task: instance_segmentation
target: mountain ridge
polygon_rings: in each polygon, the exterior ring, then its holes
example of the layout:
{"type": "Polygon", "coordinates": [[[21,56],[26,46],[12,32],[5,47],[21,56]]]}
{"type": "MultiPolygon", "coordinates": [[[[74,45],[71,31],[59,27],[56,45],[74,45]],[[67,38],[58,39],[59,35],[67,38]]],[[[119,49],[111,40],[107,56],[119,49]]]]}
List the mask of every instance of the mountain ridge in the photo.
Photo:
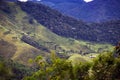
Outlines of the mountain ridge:
{"type": "MultiPolygon", "coordinates": [[[[104,23],[98,23],[93,26],[90,24],[95,24],[93,23],[88,24],[82,21],[80,21],[71,17],[66,16],[62,14],[55,10],[43,5],[38,3],[30,2],[29,1],[25,3],[19,2],[18,4],[21,6],[22,10],[23,10],[29,14],[36,19],[39,23],[43,25],[58,35],[70,38],[78,39],[78,40],[80,39],[88,41],[97,42],[105,42],[113,44],[117,44],[117,42],[118,42],[120,38],[119,33],[119,27],[120,25],[117,25],[113,23],[111,27],[108,26],[110,26],[109,24],[104,26],[104,23]],[[104,39],[107,35],[111,35],[109,39],[104,39]],[[96,30],[99,30],[104,33],[102,34],[100,33],[96,30]],[[114,37],[114,36],[118,36],[119,37],[114,37]],[[32,7],[32,8],[30,7],[31,5],[32,7]],[[112,32],[107,32],[110,31],[112,32]]],[[[119,23],[119,20],[117,20],[115,21],[119,23]]]]}
{"type": "Polygon", "coordinates": [[[30,65],[28,62],[29,59],[34,59],[36,56],[41,55],[45,57],[45,58],[51,54],[44,49],[53,50],[54,50],[59,57],[65,57],[66,55],[68,56],[75,53],[83,54],[95,53],[99,53],[102,51],[107,51],[107,50],[112,48],[112,45],[108,44],[99,44],[95,43],[87,42],[80,40],[81,41],[70,38],[67,38],[59,36],[52,32],[44,26],[39,23],[31,16],[22,10],[20,6],[17,4],[13,2],[5,2],[4,4],[0,5],[0,43],[0,56],[2,56],[6,58],[7,59],[9,58],[15,61],[17,61],[21,63],[26,65],[30,65]],[[28,37],[25,37],[23,36],[25,35],[28,37]],[[24,39],[24,40],[21,39],[24,37],[24,39]],[[89,46],[88,44],[90,44],[90,48],[89,46]],[[29,36],[29,40],[28,38],[29,36]]]}
{"type": "Polygon", "coordinates": [[[16,60],[24,64],[26,64],[28,60],[28,59],[32,58],[32,59],[39,55],[47,56],[50,54],[43,49],[46,48],[51,51],[52,50],[53,50],[58,54],[60,53],[62,55],[70,55],[76,53],[83,54],[94,53],[98,53],[102,51],[107,51],[107,50],[112,48],[112,45],[108,44],[99,44],[95,43],[87,42],[80,40],[76,40],[72,38],[67,38],[59,36],[52,32],[44,26],[37,22],[36,19],[27,13],[23,11],[19,5],[13,2],[5,2],[4,4],[0,5],[0,43],[0,55],[2,56],[4,55],[7,59],[10,56],[11,59],[16,60]],[[13,45],[11,46],[14,50],[15,51],[9,50],[10,46],[10,45],[13,45]],[[4,42],[4,46],[2,48],[2,42],[4,42]],[[21,39],[24,37],[24,40],[21,39]],[[26,37],[23,36],[26,35],[26,37]],[[29,40],[28,38],[29,36],[29,40]],[[37,49],[38,48],[40,49],[37,49]]]}
{"type": "Polygon", "coordinates": [[[92,2],[86,3],[82,0],[78,1],[80,0],[63,1],[64,0],[58,1],[56,4],[56,1],[52,0],[44,0],[40,2],[48,6],[50,6],[50,7],[55,9],[58,10],[66,15],[68,15],[78,19],[82,20],[86,22],[102,22],[106,21],[113,20],[117,19],[120,20],[119,11],[120,13],[120,1],[118,0],[93,0],[92,2]],[[55,4],[51,6],[51,5],[46,3],[49,1],[49,3],[55,4]],[[64,6],[65,5],[67,6],[64,6]]]}

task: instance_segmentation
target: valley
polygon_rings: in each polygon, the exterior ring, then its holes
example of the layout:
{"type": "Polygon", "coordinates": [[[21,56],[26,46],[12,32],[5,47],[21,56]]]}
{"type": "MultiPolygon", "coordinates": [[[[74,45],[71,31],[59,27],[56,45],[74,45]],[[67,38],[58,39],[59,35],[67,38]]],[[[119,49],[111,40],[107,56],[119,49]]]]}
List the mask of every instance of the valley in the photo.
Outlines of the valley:
{"type": "MultiPolygon", "coordinates": [[[[36,58],[34,57],[40,54],[43,55],[49,55],[48,53],[52,50],[59,54],[58,55],[62,57],[62,55],[66,55],[68,56],[74,53],[80,54],[84,55],[85,54],[95,53],[93,54],[99,53],[103,51],[107,51],[112,50],[112,45],[108,44],[102,44],[91,42],[80,40],[74,40],[76,39],[62,37],[52,32],[48,29],[36,21],[36,19],[30,15],[23,11],[22,10],[19,5],[12,2],[7,3],[5,4],[7,5],[2,7],[2,4],[1,6],[2,8],[0,12],[1,12],[0,18],[1,18],[0,24],[1,26],[1,42],[2,40],[14,45],[15,47],[16,45],[15,49],[18,51],[13,51],[15,52],[10,55],[13,55],[9,58],[15,59],[19,59],[22,63],[29,59],[30,58],[36,58]],[[20,58],[22,57],[23,59],[20,58]],[[8,13],[9,12],[11,13],[8,13]],[[27,56],[24,56],[25,55],[27,56]],[[25,57],[27,58],[24,58],[25,57]]],[[[1,55],[5,54],[5,52],[2,53],[2,51],[1,51],[1,55]]],[[[6,43],[6,49],[7,47],[8,43],[7,45],[6,43]]],[[[2,50],[4,49],[0,49],[2,50]]],[[[6,52],[7,54],[7,51],[6,52]]]]}
{"type": "Polygon", "coordinates": [[[43,25],[50,30],[60,36],[67,37],[67,38],[71,38],[79,40],[88,41],[90,42],[105,43],[116,45],[117,43],[120,39],[120,31],[119,26],[120,28],[120,24],[119,20],[111,20],[107,22],[108,21],[101,23],[86,23],[80,20],[78,20],[74,18],[70,17],[66,15],[64,15],[55,10],[48,7],[39,3],[28,2],[24,3],[20,2],[18,4],[20,5],[22,10],[26,12],[31,16],[37,20],[38,22],[39,23],[43,25]],[[29,6],[33,6],[32,8],[29,6]],[[110,37],[107,37],[108,36],[110,37]]]}
{"type": "Polygon", "coordinates": [[[87,23],[81,20],[76,19],[67,15],[60,13],[60,12],[45,5],[37,2],[27,1],[29,2],[21,2],[14,0],[6,0],[8,1],[1,0],[0,3],[0,79],[5,80],[68,80],[105,80],[120,79],[119,76],[119,71],[120,61],[119,57],[120,53],[119,54],[120,48],[120,43],[118,43],[120,40],[120,21],[118,20],[112,20],[104,22],[98,23],[87,23]],[[117,45],[116,47],[114,46],[117,45]]]}

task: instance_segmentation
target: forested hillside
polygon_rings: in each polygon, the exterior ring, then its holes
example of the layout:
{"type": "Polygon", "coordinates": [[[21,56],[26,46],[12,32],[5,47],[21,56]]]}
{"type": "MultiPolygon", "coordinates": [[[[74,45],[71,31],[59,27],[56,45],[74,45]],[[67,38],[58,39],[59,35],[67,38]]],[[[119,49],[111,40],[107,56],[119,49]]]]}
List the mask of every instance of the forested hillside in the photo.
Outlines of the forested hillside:
{"type": "MultiPolygon", "coordinates": [[[[72,54],[76,54],[75,53],[83,55],[89,54],[93,54],[102,52],[110,50],[112,50],[113,46],[109,44],[101,44],[90,42],[80,40],[76,40],[72,38],[67,38],[59,36],[52,32],[44,26],[37,22],[35,18],[28,13],[24,12],[19,5],[13,2],[1,2],[0,9],[0,56],[14,60],[26,65],[31,65],[27,63],[29,59],[33,59],[37,56],[40,55],[44,55],[42,56],[47,57],[51,51],[52,50],[54,50],[58,56],[64,58],[68,57],[72,54]]],[[[44,13],[44,10],[43,11],[44,13]]]]}
{"type": "Polygon", "coordinates": [[[37,63],[35,64],[39,66],[35,69],[29,68],[19,64],[12,62],[9,61],[9,63],[0,58],[0,78],[3,80],[22,80],[54,80],[65,80],[69,79],[74,80],[119,80],[120,78],[120,68],[119,70],[120,64],[120,57],[119,59],[120,53],[120,44],[115,48],[114,52],[110,52],[102,53],[97,57],[93,59],[87,60],[79,55],[76,56],[80,56],[76,58],[78,59],[70,60],[72,59],[62,59],[56,56],[57,55],[53,52],[49,58],[51,59],[49,61],[43,60],[45,59],[41,56],[38,56],[34,59],[32,60],[31,58],[30,62],[33,63],[37,63]],[[75,60],[79,61],[78,62],[74,61],[75,60]],[[116,55],[118,56],[113,56],[116,55]]]}
{"type": "Polygon", "coordinates": [[[116,44],[120,39],[120,30],[119,25],[120,27],[120,22],[117,20],[101,23],[100,24],[96,23],[86,23],[64,15],[55,10],[41,4],[32,2],[23,3],[19,2],[15,2],[12,0],[14,2],[9,2],[10,0],[8,1],[0,0],[0,80],[119,80],[120,78],[120,43],[119,44],[115,46],[111,45],[112,44],[116,44]]]}
{"type": "MultiPolygon", "coordinates": [[[[51,7],[52,8],[56,9],[57,10],[58,10],[64,14],[68,15],[81,20],[88,22],[102,22],[112,20],[120,20],[120,1],[118,0],[91,0],[91,2],[86,3],[85,1],[87,0],[41,0],[40,4],[41,3],[51,7]]],[[[34,1],[36,0],[31,0],[34,1]]]]}
{"type": "Polygon", "coordinates": [[[101,42],[105,43],[106,41],[106,43],[115,44],[120,40],[120,25],[119,20],[116,20],[112,22],[112,21],[104,23],[96,24],[92,24],[94,25],[88,24],[86,23],[75,19],[67,16],[63,15],[57,11],[50,8],[39,3],[29,2],[23,3],[19,2],[17,3],[21,6],[22,10],[23,10],[29,14],[38,21],[38,22],[46,27],[55,33],[61,36],[68,37],[68,38],[70,37],[76,39],[81,39],[87,41],[97,42],[101,43],[101,42]],[[108,36],[110,37],[106,39],[106,36],[108,36]],[[117,25],[116,23],[117,21],[117,25]]]}

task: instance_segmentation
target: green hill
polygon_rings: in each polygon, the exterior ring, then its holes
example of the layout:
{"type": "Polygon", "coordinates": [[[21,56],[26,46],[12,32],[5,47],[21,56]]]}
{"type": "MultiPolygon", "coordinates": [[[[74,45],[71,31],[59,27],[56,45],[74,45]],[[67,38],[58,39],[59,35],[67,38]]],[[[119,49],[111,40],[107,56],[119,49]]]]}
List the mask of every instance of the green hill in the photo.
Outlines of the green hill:
{"type": "Polygon", "coordinates": [[[62,55],[62,56],[66,55],[69,56],[74,53],[83,54],[95,53],[99,53],[105,51],[112,50],[113,46],[108,44],[99,44],[85,41],[72,39],[73,38],[67,38],[59,36],[55,34],[45,27],[37,22],[36,20],[27,13],[22,10],[19,5],[13,2],[2,2],[0,6],[0,56],[4,56],[6,58],[10,58],[14,60],[18,61],[24,64],[26,64],[29,59],[34,58],[39,55],[48,56],[49,54],[49,52],[47,52],[43,49],[46,49],[50,51],[53,50],[60,56],[62,55]],[[25,42],[22,38],[25,36],[25,42]]]}
{"type": "MultiPolygon", "coordinates": [[[[53,9],[49,8],[49,7],[42,4],[30,1],[26,2],[17,2],[18,5],[20,5],[21,9],[37,20],[38,22],[46,27],[53,32],[61,36],[67,37],[68,38],[72,38],[80,40],[95,42],[99,43],[104,42],[102,43],[106,42],[107,43],[116,45],[117,43],[118,41],[119,43],[120,37],[120,24],[119,26],[120,22],[120,21],[116,19],[117,20],[111,21],[110,21],[102,23],[97,23],[99,24],[95,23],[96,24],[92,23],[87,23],[80,20],[75,19],[71,17],[64,15],[57,11],[53,9]]],[[[90,16],[88,17],[86,18],[88,18],[92,17],[90,16]]],[[[98,18],[97,16],[96,19],[98,18]]]]}

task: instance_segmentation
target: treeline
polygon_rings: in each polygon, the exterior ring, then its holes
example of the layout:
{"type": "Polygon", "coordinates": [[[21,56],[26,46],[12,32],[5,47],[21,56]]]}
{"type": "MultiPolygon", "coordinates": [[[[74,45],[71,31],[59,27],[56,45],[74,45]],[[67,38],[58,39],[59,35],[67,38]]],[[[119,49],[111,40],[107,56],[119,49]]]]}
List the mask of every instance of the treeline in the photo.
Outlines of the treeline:
{"type": "Polygon", "coordinates": [[[57,54],[53,52],[50,54],[52,55],[45,58],[41,56],[38,56],[34,59],[29,59],[29,61],[28,62],[32,64],[33,62],[35,65],[35,67],[34,68],[30,68],[20,64],[12,61],[13,60],[4,60],[4,59],[0,57],[0,79],[3,80],[120,80],[120,43],[114,48],[116,49],[112,52],[101,53],[99,56],[93,59],[92,58],[90,62],[83,61],[85,62],[81,61],[76,63],[74,63],[68,59],[64,58],[60,58],[56,55],[57,54]]]}
{"type": "Polygon", "coordinates": [[[78,20],[71,17],[66,16],[57,11],[50,8],[44,5],[39,3],[29,2],[24,3],[20,2],[18,2],[18,5],[20,5],[22,10],[28,13],[32,18],[36,19],[39,23],[43,25],[55,33],[61,36],[77,39],[80,39],[88,41],[101,42],[107,42],[112,44],[116,44],[120,39],[119,40],[120,36],[120,21],[118,20],[110,21],[103,23],[92,23],[88,24],[84,22],[78,20]]]}
{"type": "Polygon", "coordinates": [[[35,60],[31,60],[31,61],[36,63],[40,66],[39,67],[38,71],[33,74],[32,76],[28,76],[23,79],[26,80],[119,80],[120,78],[120,43],[115,49],[115,51],[113,52],[107,52],[102,54],[102,53],[97,57],[90,62],[80,62],[76,64],[70,63],[72,62],[66,59],[62,59],[56,56],[55,53],[52,53],[52,54],[49,61],[44,60],[41,56],[38,56],[35,60]],[[118,56],[115,56],[116,55],[118,56]]]}
{"type": "Polygon", "coordinates": [[[28,69],[24,66],[19,65],[17,64],[13,66],[13,63],[12,66],[8,65],[7,66],[4,62],[0,61],[0,79],[3,80],[119,80],[120,78],[120,58],[118,57],[115,58],[112,53],[105,53],[107,54],[102,54],[100,55],[91,62],[80,62],[74,65],[68,60],[67,59],[63,59],[59,58],[53,54],[49,61],[45,61],[41,56],[39,56],[34,60],[29,60],[29,62],[33,62],[38,64],[37,71],[33,73],[31,70],[33,69],[28,69]]]}

